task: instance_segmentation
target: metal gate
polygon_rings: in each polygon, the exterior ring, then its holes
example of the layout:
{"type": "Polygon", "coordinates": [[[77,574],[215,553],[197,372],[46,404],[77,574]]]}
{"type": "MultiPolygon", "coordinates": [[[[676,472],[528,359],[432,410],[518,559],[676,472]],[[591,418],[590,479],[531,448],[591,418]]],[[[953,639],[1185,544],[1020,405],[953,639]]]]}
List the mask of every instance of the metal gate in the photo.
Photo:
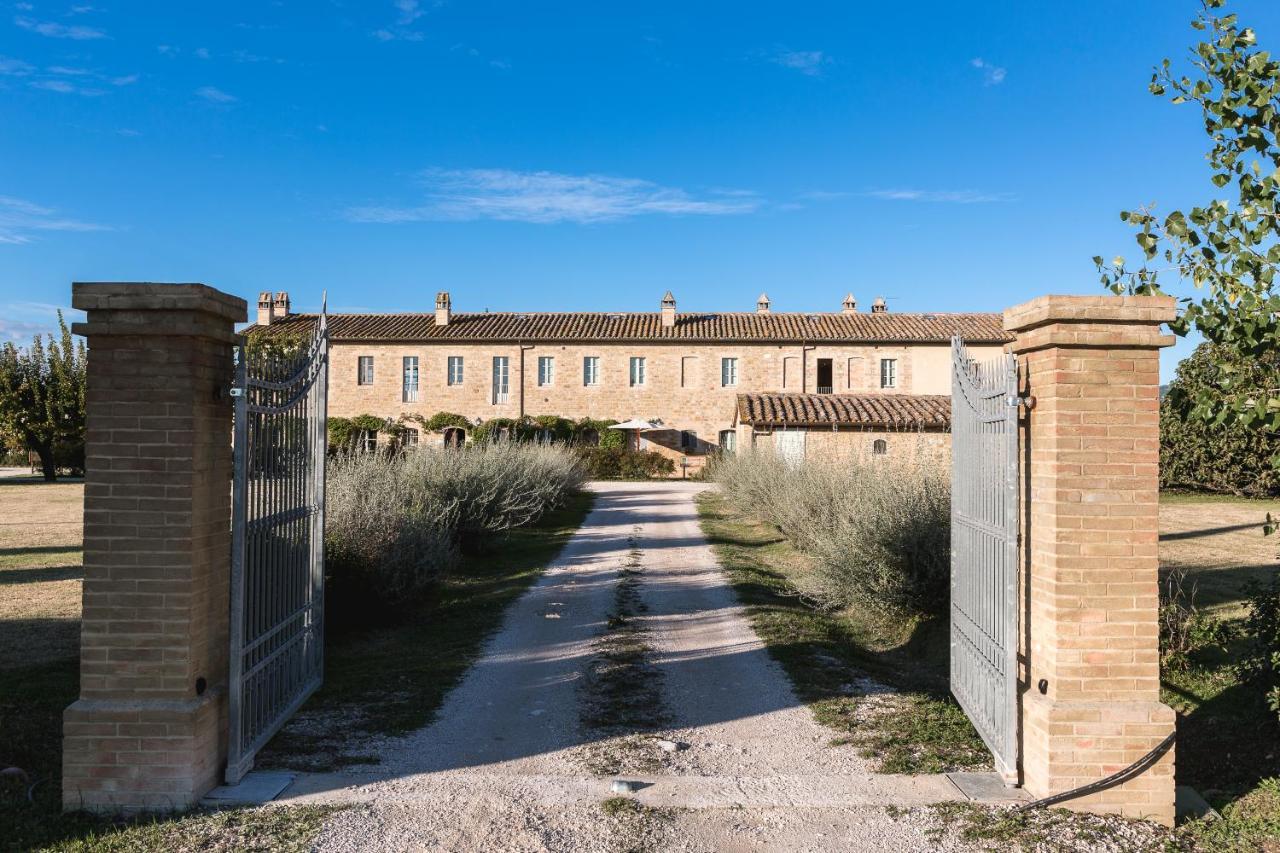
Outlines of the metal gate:
{"type": "Polygon", "coordinates": [[[235,402],[232,571],[231,575],[229,747],[226,782],[235,785],[252,766],[255,754],[321,684],[323,667],[323,548],[326,438],[327,320],[322,312],[309,339],[268,341],[247,350],[243,341],[237,351],[235,402]]]}
{"type": "Polygon", "coordinates": [[[1007,782],[1016,782],[1019,759],[1016,704],[1017,668],[1017,548],[1018,544],[1017,363],[1012,353],[979,364],[972,359],[959,337],[952,339],[952,406],[951,600],[950,689],[995,757],[997,769],[1007,782]]]}

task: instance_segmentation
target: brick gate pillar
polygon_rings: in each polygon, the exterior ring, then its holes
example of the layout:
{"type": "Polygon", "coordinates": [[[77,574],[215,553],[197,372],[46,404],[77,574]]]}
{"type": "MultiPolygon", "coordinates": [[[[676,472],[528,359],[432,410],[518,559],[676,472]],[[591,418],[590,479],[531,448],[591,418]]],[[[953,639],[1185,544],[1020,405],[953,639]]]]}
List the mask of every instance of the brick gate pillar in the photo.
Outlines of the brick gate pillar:
{"type": "Polygon", "coordinates": [[[74,283],[72,306],[87,311],[87,322],[73,326],[88,341],[83,611],[79,699],[64,712],[63,805],[68,810],[116,811],[181,809],[194,804],[219,780],[226,754],[232,406],[225,393],[232,380],[234,322],[246,320],[246,302],[200,284],[74,283]]]}
{"type": "MultiPolygon", "coordinates": [[[[1175,713],[1160,702],[1158,631],[1158,350],[1173,342],[1159,327],[1175,317],[1173,297],[1078,297],[1046,296],[1006,310],[1004,327],[1018,336],[1010,348],[1017,354],[1024,391],[1035,398],[1019,437],[1024,470],[1023,621],[1021,648],[1027,666],[1021,701],[1024,785],[1037,798],[1106,778],[1144,756],[1174,730],[1175,713]]],[[[1149,769],[1113,788],[1063,803],[1079,810],[1115,812],[1172,824],[1174,817],[1174,753],[1172,748],[1149,769]]]]}

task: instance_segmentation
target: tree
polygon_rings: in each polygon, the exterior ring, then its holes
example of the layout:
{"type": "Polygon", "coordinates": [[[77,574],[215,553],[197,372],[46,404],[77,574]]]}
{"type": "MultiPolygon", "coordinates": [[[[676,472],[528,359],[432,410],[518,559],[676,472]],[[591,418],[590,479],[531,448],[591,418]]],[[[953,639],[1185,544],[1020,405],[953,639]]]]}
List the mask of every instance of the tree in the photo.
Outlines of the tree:
{"type": "MultiPolygon", "coordinates": [[[[1172,330],[1182,336],[1195,329],[1221,353],[1216,382],[1200,387],[1189,406],[1188,415],[1220,425],[1228,422],[1280,436],[1280,388],[1257,388],[1242,369],[1252,359],[1280,349],[1280,294],[1276,288],[1276,267],[1280,257],[1280,64],[1267,52],[1257,48],[1254,30],[1239,25],[1236,15],[1218,14],[1227,0],[1202,0],[1202,11],[1191,26],[1207,35],[1192,49],[1188,74],[1177,73],[1167,58],[1153,73],[1149,91],[1176,103],[1197,102],[1211,143],[1207,158],[1216,188],[1232,186],[1235,199],[1215,199],[1186,213],[1176,210],[1160,220],[1153,205],[1121,213],[1121,219],[1137,229],[1136,240],[1143,254],[1142,266],[1132,270],[1121,256],[1108,263],[1095,256],[1102,283],[1116,293],[1160,294],[1161,273],[1169,272],[1203,290],[1203,296],[1184,299],[1172,330]]],[[[1280,468],[1280,452],[1272,452],[1271,463],[1280,468]]]]}
{"type": "Polygon", "coordinates": [[[59,311],[59,341],[49,334],[47,346],[37,334],[30,348],[19,348],[9,341],[0,348],[0,431],[17,437],[30,450],[39,455],[45,480],[54,481],[60,462],[71,463],[68,467],[82,467],[83,450],[85,421],[86,348],[83,342],[74,342],[69,329],[59,311]]]}
{"type": "Polygon", "coordinates": [[[1280,470],[1269,462],[1275,450],[1275,440],[1265,431],[1251,428],[1234,421],[1216,424],[1190,414],[1194,401],[1202,391],[1217,394],[1223,364],[1231,364],[1233,381],[1257,394],[1266,394],[1268,389],[1280,387],[1280,351],[1241,361],[1217,345],[1205,342],[1179,364],[1176,377],[1160,405],[1160,477],[1162,487],[1189,488],[1245,495],[1263,496],[1280,494],[1280,470]]]}

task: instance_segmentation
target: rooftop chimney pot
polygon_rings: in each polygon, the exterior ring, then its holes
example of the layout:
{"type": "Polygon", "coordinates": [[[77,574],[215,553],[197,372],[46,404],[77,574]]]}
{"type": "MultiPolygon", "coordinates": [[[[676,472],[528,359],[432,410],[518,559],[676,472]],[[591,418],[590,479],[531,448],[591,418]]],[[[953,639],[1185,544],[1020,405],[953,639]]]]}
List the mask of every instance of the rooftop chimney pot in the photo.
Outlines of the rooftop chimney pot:
{"type": "Polygon", "coordinates": [[[661,301],[661,324],[663,328],[673,328],[676,324],[676,300],[672,293],[668,290],[663,297],[661,301]]]}
{"type": "Polygon", "coordinates": [[[771,303],[767,293],[762,293],[757,301],[757,314],[771,314],[771,303]]]}
{"type": "Polygon", "coordinates": [[[872,313],[887,313],[888,309],[885,301],[883,297],[878,296],[873,302],[871,309],[872,313]]]}
{"type": "Polygon", "coordinates": [[[275,306],[271,292],[264,291],[259,293],[257,309],[257,325],[262,326],[268,326],[276,319],[275,306]]]}
{"type": "Polygon", "coordinates": [[[842,313],[847,314],[853,314],[857,312],[857,303],[852,293],[848,293],[842,303],[842,313]]]}
{"type": "Polygon", "coordinates": [[[451,299],[448,291],[441,291],[436,293],[435,308],[435,322],[437,326],[448,326],[451,320],[451,299]]]}

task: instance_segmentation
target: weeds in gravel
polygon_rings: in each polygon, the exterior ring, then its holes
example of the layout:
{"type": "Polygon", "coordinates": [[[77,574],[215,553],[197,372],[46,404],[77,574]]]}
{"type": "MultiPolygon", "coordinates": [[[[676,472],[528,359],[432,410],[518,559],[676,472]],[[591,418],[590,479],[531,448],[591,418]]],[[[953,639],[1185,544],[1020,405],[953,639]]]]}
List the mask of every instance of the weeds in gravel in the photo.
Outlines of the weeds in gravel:
{"type": "Polygon", "coordinates": [[[292,806],[212,811],[197,811],[179,815],[143,815],[122,822],[84,815],[69,816],[62,827],[66,830],[57,841],[50,839],[44,847],[24,848],[65,853],[128,853],[231,853],[235,851],[268,851],[272,853],[299,853],[310,849],[326,818],[338,809],[330,807],[292,806]]]}
{"type": "Polygon", "coordinates": [[[885,620],[879,613],[862,610],[855,605],[834,611],[813,604],[800,592],[813,564],[772,527],[734,512],[723,496],[708,492],[698,499],[702,526],[749,617],[755,631],[787,673],[800,699],[809,705],[817,720],[840,734],[836,742],[852,744],[877,761],[881,770],[902,773],[926,773],[990,768],[990,756],[976,732],[947,693],[947,641],[945,625],[936,620],[885,620]]]}
{"type": "Polygon", "coordinates": [[[1055,851],[1066,853],[1143,853],[1147,851],[1176,851],[1197,849],[1172,831],[1157,824],[1118,816],[1083,813],[1062,809],[1042,809],[1020,812],[1007,807],[985,806],[971,803],[951,802],[927,806],[924,810],[934,823],[929,835],[937,842],[950,834],[990,850],[1055,851]]]}
{"type": "Polygon", "coordinates": [[[627,561],[619,572],[613,607],[606,621],[606,632],[593,643],[594,653],[579,688],[579,716],[582,726],[595,737],[602,738],[583,747],[583,759],[589,770],[599,775],[608,775],[627,770],[656,770],[666,765],[666,756],[647,735],[663,728],[670,720],[662,697],[662,674],[651,662],[652,650],[641,618],[646,610],[639,591],[643,556],[632,533],[627,561]]]}

